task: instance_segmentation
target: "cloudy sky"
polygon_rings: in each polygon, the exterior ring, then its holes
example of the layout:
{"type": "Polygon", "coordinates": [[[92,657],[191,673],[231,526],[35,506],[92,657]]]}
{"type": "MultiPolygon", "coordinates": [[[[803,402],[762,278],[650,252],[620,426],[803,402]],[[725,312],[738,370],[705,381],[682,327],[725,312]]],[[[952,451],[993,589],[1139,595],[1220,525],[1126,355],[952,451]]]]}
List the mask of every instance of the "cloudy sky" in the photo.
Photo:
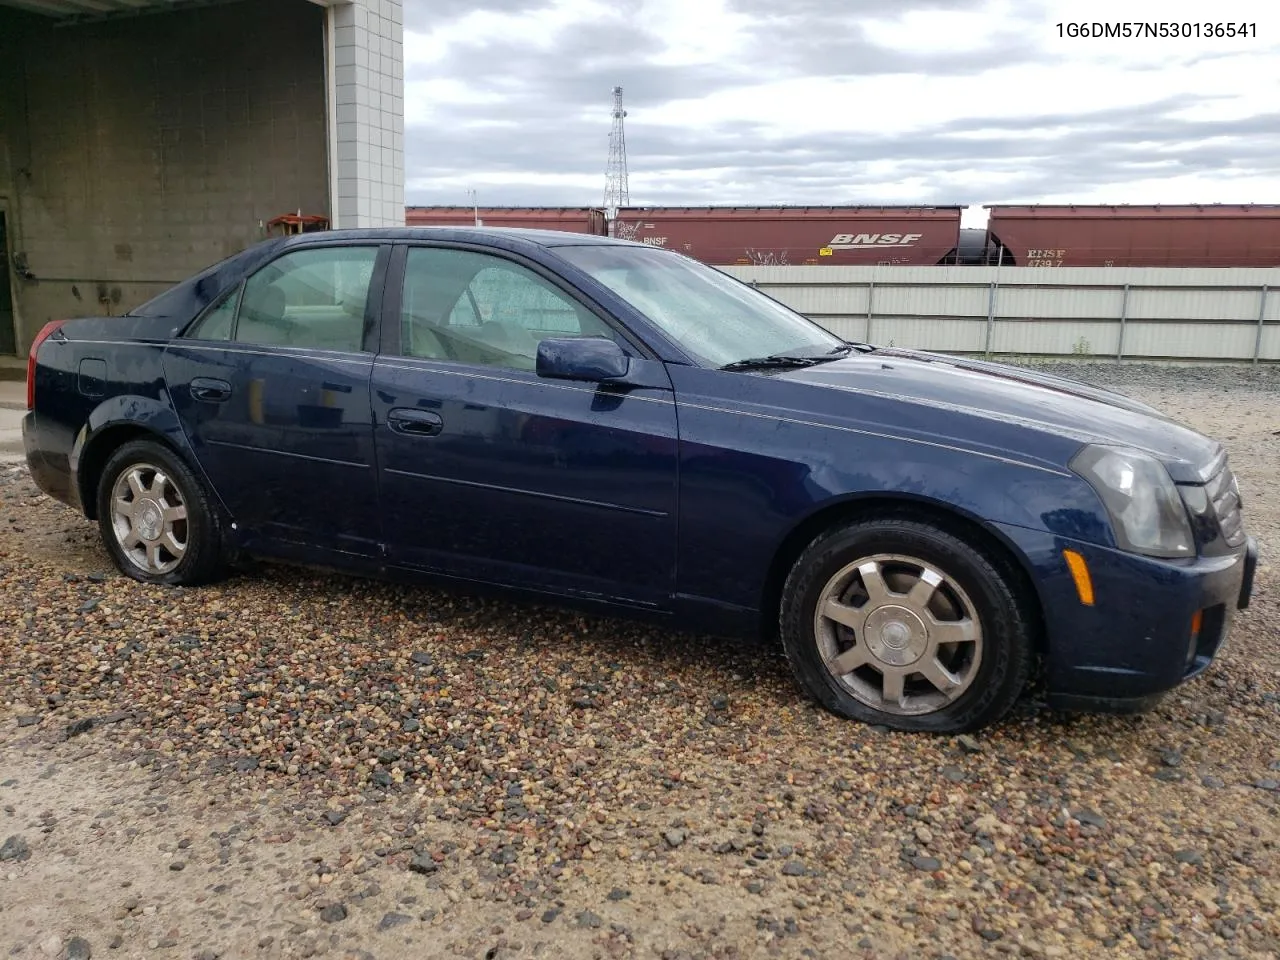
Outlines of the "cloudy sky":
{"type": "MultiPolygon", "coordinates": [[[[483,205],[602,205],[612,87],[624,86],[631,200],[634,205],[761,204],[888,204],[1280,202],[1280,4],[1272,0],[1127,0],[722,0],[405,0],[407,202],[411,204],[466,204],[472,188],[483,205]],[[1113,22],[1256,23],[1256,37],[1111,39],[1059,36],[1059,22],[1113,22]]],[[[968,211],[966,224],[984,222],[981,209],[968,211]]]]}

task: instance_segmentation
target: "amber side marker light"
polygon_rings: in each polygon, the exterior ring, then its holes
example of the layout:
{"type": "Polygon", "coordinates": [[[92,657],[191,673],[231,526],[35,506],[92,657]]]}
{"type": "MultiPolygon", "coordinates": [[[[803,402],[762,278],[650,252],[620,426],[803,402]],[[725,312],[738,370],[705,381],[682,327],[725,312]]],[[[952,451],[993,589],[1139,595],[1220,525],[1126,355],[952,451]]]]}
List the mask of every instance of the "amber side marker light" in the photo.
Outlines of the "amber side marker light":
{"type": "Polygon", "coordinates": [[[1202,619],[1203,611],[1198,609],[1193,616],[1191,626],[1191,636],[1194,638],[1198,637],[1200,633],[1202,625],[1202,619]]]}
{"type": "Polygon", "coordinates": [[[1082,555],[1070,549],[1062,551],[1070,570],[1082,605],[1090,606],[1094,605],[1094,595],[1092,583],[1086,563],[1082,555]]]}

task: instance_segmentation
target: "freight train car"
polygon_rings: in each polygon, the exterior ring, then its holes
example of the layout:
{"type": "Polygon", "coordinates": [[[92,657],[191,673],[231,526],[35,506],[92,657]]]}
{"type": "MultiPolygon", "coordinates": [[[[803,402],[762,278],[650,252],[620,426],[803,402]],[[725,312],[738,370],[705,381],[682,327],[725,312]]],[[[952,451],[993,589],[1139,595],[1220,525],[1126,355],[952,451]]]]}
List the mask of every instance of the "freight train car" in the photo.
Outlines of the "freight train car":
{"type": "Polygon", "coordinates": [[[1016,266],[1135,267],[1280,267],[1280,205],[1216,205],[1096,206],[989,206],[987,263],[1002,255],[1016,266]]]}
{"type": "Polygon", "coordinates": [[[825,207],[777,206],[769,207],[621,207],[613,224],[613,236],[676,250],[711,265],[759,264],[764,265],[931,265],[957,262],[962,207],[825,207]]]}
{"type": "Polygon", "coordinates": [[[512,227],[553,230],[607,236],[607,220],[603,209],[582,207],[482,207],[478,209],[465,206],[411,206],[406,208],[406,226],[462,226],[475,225],[477,214],[484,227],[512,227]]]}
{"type": "MultiPolygon", "coordinates": [[[[487,207],[478,211],[484,225],[538,228],[619,237],[674,249],[710,264],[925,265],[937,264],[1043,266],[1280,267],[1280,205],[992,205],[986,229],[960,229],[961,207],[833,207],[807,206],[735,207],[622,207],[612,225],[602,209],[585,207],[487,207]]],[[[427,207],[406,207],[407,225],[469,225],[475,222],[477,210],[463,206],[427,207]]]]}

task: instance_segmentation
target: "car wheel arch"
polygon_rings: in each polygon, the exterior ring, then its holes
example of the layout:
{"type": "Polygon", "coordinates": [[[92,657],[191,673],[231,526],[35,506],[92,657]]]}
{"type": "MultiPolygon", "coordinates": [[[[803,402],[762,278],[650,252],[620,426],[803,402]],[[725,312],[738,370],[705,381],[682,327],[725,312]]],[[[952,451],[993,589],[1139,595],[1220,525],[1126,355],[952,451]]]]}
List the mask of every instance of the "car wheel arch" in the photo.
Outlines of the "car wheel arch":
{"type": "Polygon", "coordinates": [[[87,519],[98,520],[97,493],[102,473],[113,453],[127,443],[136,440],[150,440],[161,444],[195,471],[199,475],[203,475],[188,453],[181,449],[164,433],[146,424],[135,421],[109,423],[96,430],[85,439],[76,456],[76,482],[83,512],[87,519]]]}
{"type": "Polygon", "coordinates": [[[889,517],[908,518],[931,523],[971,544],[1010,569],[1023,593],[1032,604],[1034,619],[1035,653],[1042,658],[1047,654],[1047,634],[1044,621],[1044,605],[1028,559],[997,530],[977,517],[952,505],[913,495],[876,493],[849,497],[827,504],[798,521],[782,539],[774,553],[761,596],[761,631],[768,640],[776,637],[783,587],[791,569],[809,544],[826,531],[847,523],[889,517]]]}

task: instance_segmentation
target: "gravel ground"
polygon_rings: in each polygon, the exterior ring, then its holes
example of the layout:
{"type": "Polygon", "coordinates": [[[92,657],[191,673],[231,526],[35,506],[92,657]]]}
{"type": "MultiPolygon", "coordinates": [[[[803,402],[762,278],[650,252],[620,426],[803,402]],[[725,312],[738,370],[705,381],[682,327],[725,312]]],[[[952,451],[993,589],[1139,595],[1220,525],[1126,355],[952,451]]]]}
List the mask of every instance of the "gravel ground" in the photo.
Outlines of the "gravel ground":
{"type": "Polygon", "coordinates": [[[1026,701],[1009,721],[972,739],[893,735],[839,721],[805,701],[775,651],[546,609],[275,567],[202,591],[147,588],[113,573],[92,526],[38,494],[21,468],[0,467],[0,949],[25,957],[666,957],[1274,956],[1280,952],[1280,635],[1272,554],[1280,545],[1280,376],[1229,369],[1067,365],[1067,373],[1120,387],[1227,441],[1264,554],[1257,595],[1216,668],[1143,717],[1061,717],[1026,701]]]}

